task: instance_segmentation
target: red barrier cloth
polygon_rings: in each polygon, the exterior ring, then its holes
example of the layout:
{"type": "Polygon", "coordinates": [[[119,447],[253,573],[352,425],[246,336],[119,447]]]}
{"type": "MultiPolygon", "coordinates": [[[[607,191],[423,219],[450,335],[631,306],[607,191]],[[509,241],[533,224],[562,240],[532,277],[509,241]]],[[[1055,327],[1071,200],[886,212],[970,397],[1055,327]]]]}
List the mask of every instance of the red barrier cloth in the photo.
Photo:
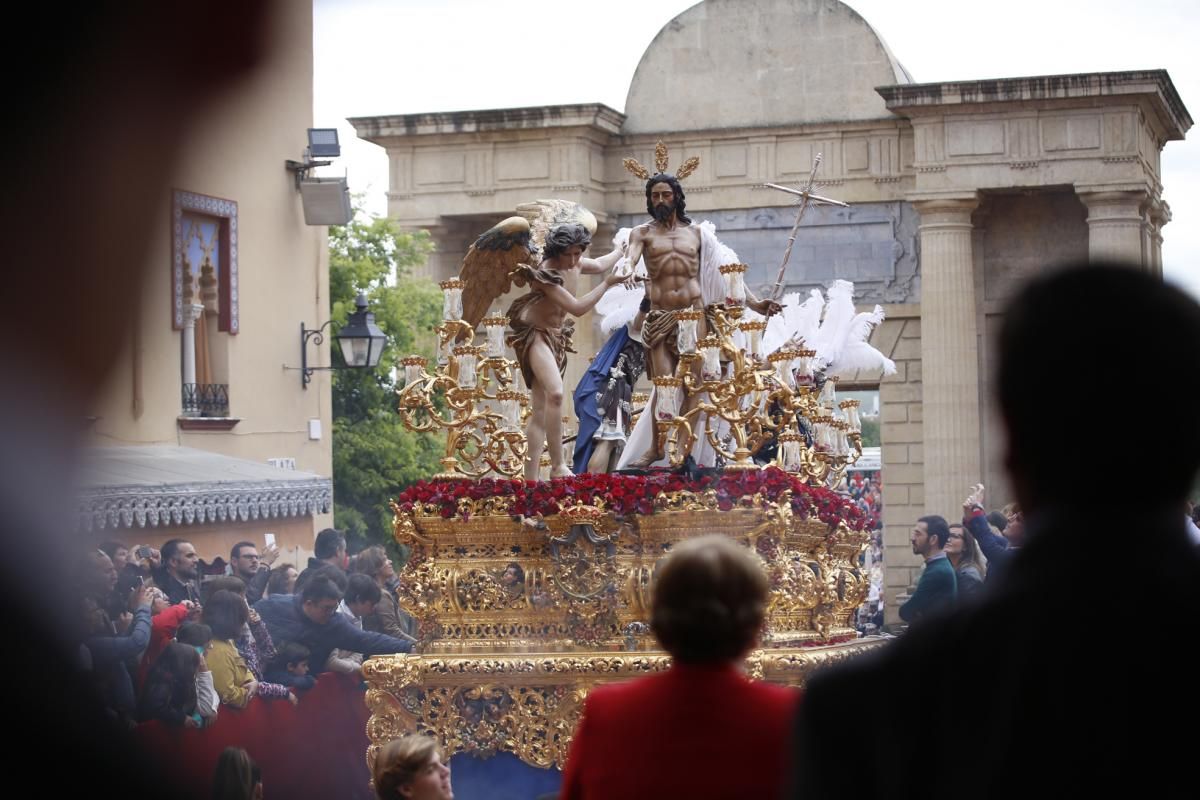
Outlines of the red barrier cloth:
{"type": "Polygon", "coordinates": [[[261,768],[265,798],[349,798],[353,800],[370,800],[375,796],[368,788],[369,774],[364,757],[368,743],[366,727],[369,718],[361,680],[344,675],[329,673],[321,675],[315,687],[301,696],[297,707],[287,701],[256,698],[243,710],[221,705],[216,722],[206,729],[175,728],[158,722],[143,723],[135,733],[147,756],[155,760],[166,773],[175,777],[184,796],[207,800],[211,797],[212,776],[219,755],[228,746],[243,747],[261,768]]]}

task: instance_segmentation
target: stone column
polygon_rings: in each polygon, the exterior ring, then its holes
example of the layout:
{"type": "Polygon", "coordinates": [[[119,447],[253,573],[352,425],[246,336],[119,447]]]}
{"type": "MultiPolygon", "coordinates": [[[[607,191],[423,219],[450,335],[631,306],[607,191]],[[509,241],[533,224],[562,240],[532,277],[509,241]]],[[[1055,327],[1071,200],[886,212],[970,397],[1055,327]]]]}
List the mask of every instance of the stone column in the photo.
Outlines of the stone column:
{"type": "Polygon", "coordinates": [[[1143,239],[1142,234],[1143,216],[1142,209],[1148,199],[1143,191],[1081,191],[1078,196],[1088,209],[1089,243],[1089,261],[1117,261],[1146,267],[1148,263],[1147,254],[1143,252],[1143,239]]]}
{"type": "Polygon", "coordinates": [[[973,194],[956,197],[918,200],[912,203],[920,215],[921,337],[925,504],[926,513],[954,518],[969,485],[981,480],[978,344],[971,215],[979,199],[973,194]]]}
{"type": "MultiPolygon", "coordinates": [[[[182,373],[182,384],[195,386],[196,382],[195,335],[195,325],[197,320],[203,312],[204,306],[198,303],[190,303],[185,306],[184,313],[184,326],[182,330],[182,344],[183,356],[182,373]]],[[[185,412],[190,415],[198,416],[199,412],[195,408],[185,412]]]]}

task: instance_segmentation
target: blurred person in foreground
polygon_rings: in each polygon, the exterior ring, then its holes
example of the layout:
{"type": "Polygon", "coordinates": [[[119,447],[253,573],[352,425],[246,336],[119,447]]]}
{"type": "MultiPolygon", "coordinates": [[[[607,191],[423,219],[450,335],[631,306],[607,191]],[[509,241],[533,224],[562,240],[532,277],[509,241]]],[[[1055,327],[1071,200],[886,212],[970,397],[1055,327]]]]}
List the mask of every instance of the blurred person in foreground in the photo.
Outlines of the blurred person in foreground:
{"type": "MultiPolygon", "coordinates": [[[[46,595],[45,586],[67,586],[71,547],[78,544],[71,485],[86,417],[127,341],[143,282],[141,272],[153,263],[147,250],[190,134],[224,97],[230,99],[268,53],[267,36],[272,4],[263,0],[217,0],[200,15],[186,5],[138,0],[98,0],[63,13],[61,7],[41,3],[22,10],[21,34],[35,46],[5,48],[4,73],[11,76],[8,99],[32,123],[3,126],[0,145],[13,155],[0,203],[8,269],[4,307],[6,327],[15,331],[38,331],[37,335],[7,337],[0,348],[21,389],[0,396],[0,501],[5,509],[3,533],[10,546],[19,545],[28,558],[3,565],[2,602],[13,618],[6,637],[13,651],[38,653],[38,681],[45,691],[8,692],[7,713],[22,723],[7,756],[36,774],[55,775],[56,793],[70,796],[113,785],[138,798],[176,795],[171,782],[133,748],[128,737],[106,725],[102,709],[78,671],[88,661],[70,592],[46,595]],[[62,752],[71,752],[72,769],[61,770],[62,752]],[[34,574],[27,564],[46,565],[34,574]]],[[[28,685],[28,664],[8,658],[0,679],[8,687],[28,685]]]]}
{"type": "Polygon", "coordinates": [[[432,737],[421,734],[410,734],[387,743],[379,750],[372,765],[372,778],[377,797],[381,800],[453,800],[450,767],[442,762],[437,743],[432,737]]]}
{"type": "Polygon", "coordinates": [[[1171,375],[1179,397],[1195,397],[1200,379],[1200,306],[1178,290],[1130,267],[1093,265],[1061,270],[1031,283],[1009,304],[999,341],[998,402],[1007,432],[1006,466],[1024,517],[1026,533],[1002,583],[991,584],[979,604],[962,609],[935,629],[915,630],[877,654],[813,677],[797,722],[796,797],[1017,797],[1027,795],[1106,796],[1131,783],[1144,797],[1194,795],[1196,777],[1180,765],[1190,763],[1195,745],[1185,723],[1200,717],[1200,695],[1191,690],[1196,667],[1186,656],[1177,621],[1162,609],[1191,608],[1200,582],[1200,558],[1187,541],[1180,508],[1200,464],[1200,415],[1180,414],[1168,428],[1147,436],[1112,424],[1121,386],[1137,387],[1139,376],[1171,375]],[[1050,412],[1063,388],[1088,401],[1073,406],[1071,451],[1088,470],[1063,469],[1061,416],[1050,412]],[[1081,599],[1101,625],[1078,634],[1062,623],[1079,609],[1081,599]],[[941,689],[948,675],[973,681],[972,714],[963,714],[962,692],[941,689]],[[948,757],[937,748],[951,742],[966,744],[976,758],[948,757]],[[1118,309],[1128,324],[1114,325],[1104,316],[1118,309]],[[1143,465],[1154,465],[1154,480],[1144,480],[1143,465]],[[1096,579],[1108,581],[1103,591],[1095,591],[1096,579]]]}
{"type": "Polygon", "coordinates": [[[651,629],[674,661],[668,671],[629,682],[599,686],[590,691],[573,738],[563,776],[561,800],[595,798],[777,798],[783,787],[788,727],[799,697],[796,690],[749,680],[740,669],[742,660],[759,641],[768,595],[768,581],[754,553],[723,535],[708,535],[676,545],[658,569],[653,590],[651,629]]]}

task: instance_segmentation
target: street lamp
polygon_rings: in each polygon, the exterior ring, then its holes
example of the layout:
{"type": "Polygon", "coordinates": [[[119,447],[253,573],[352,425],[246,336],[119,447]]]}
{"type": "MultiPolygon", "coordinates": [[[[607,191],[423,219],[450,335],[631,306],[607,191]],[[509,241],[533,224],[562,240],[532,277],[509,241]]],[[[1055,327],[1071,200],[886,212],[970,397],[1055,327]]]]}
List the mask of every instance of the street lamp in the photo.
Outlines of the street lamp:
{"type": "MultiPolygon", "coordinates": [[[[374,314],[369,311],[365,294],[360,292],[355,300],[356,309],[336,336],[346,368],[375,368],[379,363],[387,338],[374,321],[374,314]]],[[[301,323],[301,369],[302,388],[307,388],[313,373],[318,370],[331,370],[332,366],[325,367],[309,366],[307,359],[307,346],[310,340],[319,345],[324,342],[324,329],[331,324],[330,320],[316,329],[308,329],[301,323]]]]}

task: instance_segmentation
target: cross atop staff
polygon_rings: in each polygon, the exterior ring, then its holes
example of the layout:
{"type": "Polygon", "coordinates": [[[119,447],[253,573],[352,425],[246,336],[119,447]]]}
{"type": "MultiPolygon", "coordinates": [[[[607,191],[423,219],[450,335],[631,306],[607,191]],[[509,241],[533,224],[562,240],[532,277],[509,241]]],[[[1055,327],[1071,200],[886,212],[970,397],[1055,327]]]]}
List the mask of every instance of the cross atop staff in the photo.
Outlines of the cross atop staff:
{"type": "Polygon", "coordinates": [[[817,153],[807,184],[801,189],[794,189],[772,183],[765,183],[769,187],[798,196],[798,213],[789,237],[788,241],[773,289],[771,299],[778,301],[783,292],[785,272],[801,221],[810,203],[816,203],[848,207],[847,203],[815,194],[812,190],[818,187],[815,181],[817,172],[822,159],[822,153],[817,153]]]}

